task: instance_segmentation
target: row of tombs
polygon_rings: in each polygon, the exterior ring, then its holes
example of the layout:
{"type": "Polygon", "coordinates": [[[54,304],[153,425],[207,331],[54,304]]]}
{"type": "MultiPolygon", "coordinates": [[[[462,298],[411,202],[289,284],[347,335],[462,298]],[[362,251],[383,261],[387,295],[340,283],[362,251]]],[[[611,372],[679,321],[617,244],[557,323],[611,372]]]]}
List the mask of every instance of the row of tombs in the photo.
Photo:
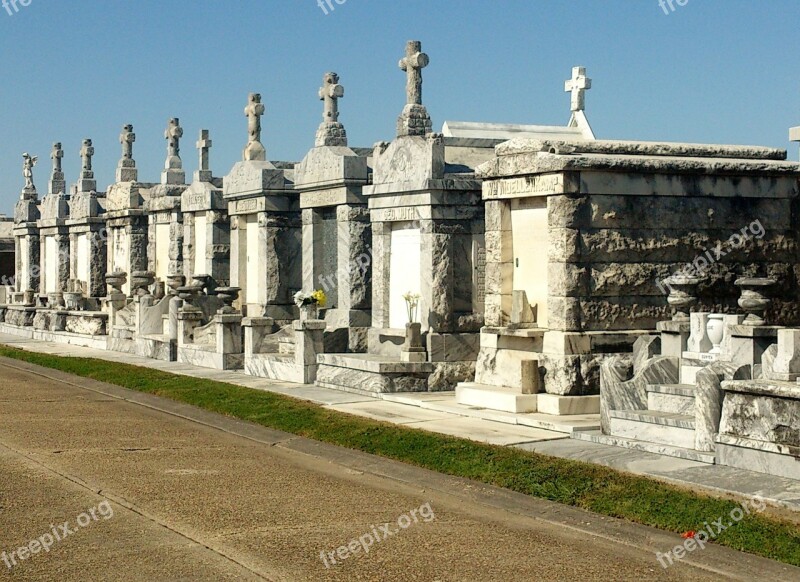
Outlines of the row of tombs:
{"type": "Polygon", "coordinates": [[[565,87],[572,95],[572,115],[566,127],[449,122],[436,134],[422,99],[422,70],[428,61],[418,42],[410,42],[401,65],[407,76],[407,102],[397,122],[397,138],[368,148],[349,147],[337,105],[344,92],[335,73],[326,74],[319,95],[325,108],[314,146],[300,163],[269,162],[261,138],[262,98],[251,93],[246,110],[249,138],[241,159],[223,179],[210,170],[208,131],[200,131],[198,169],[188,184],[180,155],[181,126],[177,118],[168,122],[166,164],[159,183],[140,182],[133,154],[133,126],[124,126],[115,183],[98,193],[92,167],[93,143],[83,141],[80,178],[67,192],[61,144],[54,144],[48,193],[40,199],[32,175],[37,158],[24,154],[25,186],[15,210],[16,275],[8,304],[0,306],[0,332],[80,345],[375,396],[387,393],[453,391],[459,406],[518,414],[595,418],[597,430],[573,431],[576,438],[800,478],[800,347],[798,296],[798,191],[800,164],[787,161],[787,151],[773,148],[596,140],[585,115],[585,92],[592,84],[579,66],[565,87]]]}

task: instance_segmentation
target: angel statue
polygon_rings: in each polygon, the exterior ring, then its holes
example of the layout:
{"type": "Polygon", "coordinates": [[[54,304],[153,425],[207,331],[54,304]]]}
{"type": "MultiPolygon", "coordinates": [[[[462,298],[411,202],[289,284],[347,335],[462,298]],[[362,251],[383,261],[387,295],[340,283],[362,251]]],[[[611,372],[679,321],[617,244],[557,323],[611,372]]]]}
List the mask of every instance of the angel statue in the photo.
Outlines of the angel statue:
{"type": "Polygon", "coordinates": [[[38,156],[31,156],[27,153],[23,153],[23,157],[24,161],[23,166],[23,175],[25,179],[25,190],[36,190],[33,182],[33,168],[36,164],[38,160],[38,156]]]}

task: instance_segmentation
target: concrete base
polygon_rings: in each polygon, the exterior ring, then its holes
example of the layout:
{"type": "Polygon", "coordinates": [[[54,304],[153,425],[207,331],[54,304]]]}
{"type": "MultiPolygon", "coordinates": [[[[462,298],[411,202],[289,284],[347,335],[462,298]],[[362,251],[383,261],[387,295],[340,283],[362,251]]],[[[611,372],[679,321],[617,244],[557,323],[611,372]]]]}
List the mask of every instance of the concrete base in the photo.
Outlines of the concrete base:
{"type": "Polygon", "coordinates": [[[318,365],[316,385],[351,392],[368,393],[422,392],[429,391],[428,379],[435,369],[430,362],[403,362],[392,357],[369,354],[320,354],[317,361],[318,365]]]}
{"type": "Polygon", "coordinates": [[[36,330],[31,326],[20,327],[4,323],[0,323],[0,332],[19,337],[62,344],[79,346],[105,350],[108,349],[109,341],[108,336],[99,336],[66,332],[55,332],[43,330],[36,330]]]}
{"type": "Polygon", "coordinates": [[[609,413],[610,417],[610,431],[612,436],[629,438],[659,444],[688,449],[693,449],[695,445],[694,417],[678,414],[644,410],[636,411],[611,410],[609,413]]]}
{"type": "MultiPolygon", "coordinates": [[[[800,457],[760,448],[753,448],[741,445],[746,439],[729,439],[724,435],[718,435],[716,448],[718,464],[792,479],[800,480],[800,457]]],[[[763,443],[753,443],[754,446],[763,446],[763,443]]]]}
{"type": "Polygon", "coordinates": [[[517,389],[490,386],[473,383],[459,383],[455,390],[457,403],[462,405],[514,413],[528,413],[537,411],[537,394],[521,394],[517,389]]]}
{"type": "Polygon", "coordinates": [[[564,416],[590,414],[599,414],[600,410],[600,395],[578,396],[563,396],[552,394],[538,394],[538,411],[541,413],[559,416],[564,416]]]}

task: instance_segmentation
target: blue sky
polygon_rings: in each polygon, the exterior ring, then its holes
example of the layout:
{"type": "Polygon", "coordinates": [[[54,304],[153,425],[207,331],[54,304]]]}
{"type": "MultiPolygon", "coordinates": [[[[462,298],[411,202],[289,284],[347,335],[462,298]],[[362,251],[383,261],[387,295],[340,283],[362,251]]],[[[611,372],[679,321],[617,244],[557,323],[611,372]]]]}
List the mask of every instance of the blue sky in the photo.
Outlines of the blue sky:
{"type": "Polygon", "coordinates": [[[445,120],[548,124],[565,124],[569,117],[569,99],[562,86],[574,65],[586,66],[595,83],[587,98],[587,114],[599,138],[756,144],[790,148],[790,158],[797,159],[797,146],[788,144],[788,127],[800,124],[800,4],[795,0],[691,0],[666,15],[656,0],[545,1],[541,0],[345,0],[326,15],[313,0],[212,1],[208,0],[29,0],[15,12],[0,11],[0,212],[10,213],[22,187],[21,152],[26,151],[42,158],[35,177],[40,194],[46,190],[51,142],[62,141],[66,151],[64,165],[69,183],[77,179],[81,138],[93,138],[99,190],[111,183],[120,153],[118,138],[122,125],[133,122],[137,136],[134,152],[142,181],[157,181],[167,152],[163,134],[168,118],[178,116],[185,131],[181,154],[188,174],[196,167],[195,141],[200,128],[209,128],[214,144],[210,158],[215,175],[226,175],[248,139],[244,109],[249,91],[261,92],[267,108],[263,140],[271,160],[299,161],[312,145],[323,107],[316,96],[324,71],[337,71],[347,92],[339,107],[352,146],[367,146],[393,137],[395,121],[404,103],[404,75],[396,66],[408,39],[420,39],[432,62],[424,72],[424,100],[438,129],[445,120]]]}

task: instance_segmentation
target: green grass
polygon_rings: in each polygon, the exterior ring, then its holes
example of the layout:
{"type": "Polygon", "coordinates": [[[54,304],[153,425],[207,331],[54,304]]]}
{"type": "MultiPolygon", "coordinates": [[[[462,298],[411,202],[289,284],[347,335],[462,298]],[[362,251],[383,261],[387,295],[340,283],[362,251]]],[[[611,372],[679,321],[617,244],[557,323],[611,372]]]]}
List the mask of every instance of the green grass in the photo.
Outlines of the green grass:
{"type": "MultiPolygon", "coordinates": [[[[586,463],[550,457],[511,448],[487,445],[367,419],[325,409],[312,403],[280,395],[209,380],[175,375],[162,371],[93,359],[71,358],[30,352],[0,345],[0,355],[174,400],[278,430],[396,460],[450,475],[471,479],[510,490],[677,533],[703,529],[703,524],[724,516],[726,524],[731,511],[738,506],[737,502],[712,497],[653,480],[586,463]]],[[[721,534],[715,543],[800,567],[800,530],[796,525],[754,512],[721,534]]]]}

